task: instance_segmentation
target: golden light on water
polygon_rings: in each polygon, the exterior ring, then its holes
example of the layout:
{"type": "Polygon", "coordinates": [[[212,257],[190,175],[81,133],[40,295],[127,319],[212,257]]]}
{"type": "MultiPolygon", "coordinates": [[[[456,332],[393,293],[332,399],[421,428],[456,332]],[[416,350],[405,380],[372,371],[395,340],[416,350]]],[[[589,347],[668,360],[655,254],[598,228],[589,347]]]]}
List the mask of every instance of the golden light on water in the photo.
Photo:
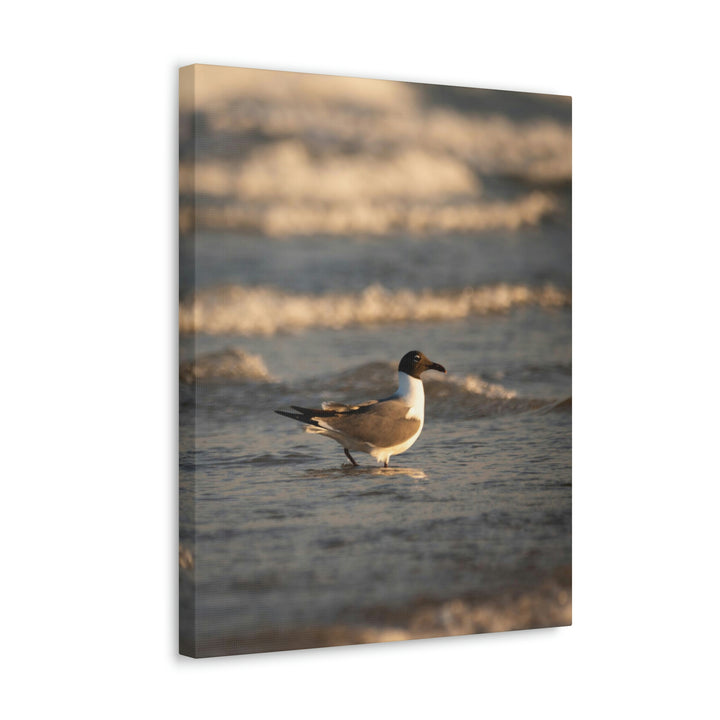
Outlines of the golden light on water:
{"type": "MultiPolygon", "coordinates": [[[[181,146],[192,138],[193,117],[217,143],[188,148],[180,163],[180,195],[197,195],[192,212],[181,204],[181,228],[254,231],[270,236],[408,233],[469,233],[492,229],[511,229],[536,225],[558,209],[558,200],[551,187],[569,183],[571,175],[571,131],[569,125],[548,118],[516,119],[490,112],[466,113],[447,106],[434,106],[426,101],[434,87],[374,80],[203,66],[186,69],[195,77],[194,91],[181,100],[181,146]],[[517,179],[549,187],[506,196],[486,191],[482,178],[517,179]]],[[[562,104],[568,98],[555,98],[552,102],[562,104]]]]}

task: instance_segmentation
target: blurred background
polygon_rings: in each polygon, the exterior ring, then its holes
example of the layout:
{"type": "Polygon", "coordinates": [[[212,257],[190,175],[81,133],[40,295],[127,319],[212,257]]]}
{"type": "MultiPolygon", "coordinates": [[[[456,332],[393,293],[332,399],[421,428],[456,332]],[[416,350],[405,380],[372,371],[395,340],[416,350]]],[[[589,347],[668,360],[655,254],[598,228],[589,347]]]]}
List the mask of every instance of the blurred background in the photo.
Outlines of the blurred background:
{"type": "Polygon", "coordinates": [[[567,219],[571,166],[570,98],[563,97],[278,72],[195,66],[194,91],[182,95],[180,147],[181,229],[188,230],[192,223],[191,204],[194,196],[197,228],[260,233],[274,237],[359,234],[381,236],[393,233],[463,233],[534,226],[551,217],[567,219]]]}

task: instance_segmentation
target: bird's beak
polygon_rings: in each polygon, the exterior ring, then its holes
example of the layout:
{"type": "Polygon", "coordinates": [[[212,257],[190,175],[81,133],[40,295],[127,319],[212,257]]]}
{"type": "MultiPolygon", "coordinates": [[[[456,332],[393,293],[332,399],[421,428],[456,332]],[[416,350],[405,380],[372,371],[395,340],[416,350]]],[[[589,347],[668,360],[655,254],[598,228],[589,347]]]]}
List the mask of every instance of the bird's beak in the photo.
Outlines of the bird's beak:
{"type": "Polygon", "coordinates": [[[437,363],[431,363],[428,368],[430,370],[436,370],[445,373],[447,372],[445,368],[441,365],[437,363]]]}

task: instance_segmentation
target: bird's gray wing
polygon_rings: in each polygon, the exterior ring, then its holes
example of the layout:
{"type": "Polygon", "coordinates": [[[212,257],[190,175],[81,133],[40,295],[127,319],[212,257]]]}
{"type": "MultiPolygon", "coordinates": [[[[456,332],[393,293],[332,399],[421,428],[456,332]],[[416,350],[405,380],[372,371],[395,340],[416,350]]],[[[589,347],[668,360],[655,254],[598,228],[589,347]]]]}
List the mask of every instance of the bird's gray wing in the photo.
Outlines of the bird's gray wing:
{"type": "Polygon", "coordinates": [[[315,416],[319,424],[357,441],[365,442],[377,447],[392,447],[407,441],[417,433],[421,426],[420,420],[416,418],[406,418],[409,408],[405,403],[396,399],[388,399],[347,411],[334,413],[326,415],[315,416]]]}
{"type": "Polygon", "coordinates": [[[275,410],[275,412],[286,417],[311,425],[319,426],[318,419],[332,418],[355,411],[364,412],[368,407],[377,403],[377,399],[357,405],[347,405],[339,403],[329,402],[323,402],[323,409],[307,408],[296,406],[291,406],[295,412],[290,412],[282,410],[275,410]]]}
{"type": "Polygon", "coordinates": [[[378,403],[378,400],[372,400],[357,404],[352,405],[329,401],[322,402],[322,407],[323,411],[334,411],[339,413],[346,412],[353,410],[357,410],[378,403]]]}

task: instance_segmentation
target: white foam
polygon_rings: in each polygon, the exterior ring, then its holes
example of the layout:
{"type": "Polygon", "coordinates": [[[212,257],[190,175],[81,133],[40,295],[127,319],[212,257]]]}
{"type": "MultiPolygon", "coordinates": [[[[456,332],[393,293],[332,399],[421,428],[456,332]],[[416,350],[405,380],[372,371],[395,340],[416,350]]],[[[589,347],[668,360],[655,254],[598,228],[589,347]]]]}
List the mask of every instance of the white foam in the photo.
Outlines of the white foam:
{"type": "Polygon", "coordinates": [[[181,206],[180,227],[187,232],[196,227],[221,230],[254,231],[273,237],[309,234],[475,232],[497,228],[510,229],[536,224],[559,208],[560,201],[555,193],[537,190],[490,201],[485,196],[480,176],[519,179],[525,183],[562,184],[571,181],[571,124],[547,118],[524,121],[427,104],[421,86],[370,80],[199,66],[196,70],[194,109],[202,113],[206,136],[214,143],[223,143],[221,152],[200,152],[180,162],[180,186],[183,196],[196,195],[195,206],[181,206]],[[243,142],[226,142],[238,136],[243,142]]]}
{"type": "Polygon", "coordinates": [[[475,315],[503,312],[522,306],[535,305],[545,308],[555,308],[570,305],[571,293],[551,285],[536,288],[525,285],[500,284],[453,291],[412,290],[406,289],[391,291],[376,283],[358,293],[301,294],[284,292],[270,287],[229,286],[199,291],[193,298],[180,304],[180,331],[184,333],[200,332],[210,334],[271,335],[279,332],[300,331],[313,327],[332,328],[400,322],[453,320],[475,315]]]}
{"type": "Polygon", "coordinates": [[[457,377],[453,376],[448,377],[447,381],[454,384],[464,390],[473,394],[481,395],[493,399],[514,399],[517,395],[516,391],[510,390],[499,384],[489,383],[477,375],[469,374],[469,375],[457,377]]]}

